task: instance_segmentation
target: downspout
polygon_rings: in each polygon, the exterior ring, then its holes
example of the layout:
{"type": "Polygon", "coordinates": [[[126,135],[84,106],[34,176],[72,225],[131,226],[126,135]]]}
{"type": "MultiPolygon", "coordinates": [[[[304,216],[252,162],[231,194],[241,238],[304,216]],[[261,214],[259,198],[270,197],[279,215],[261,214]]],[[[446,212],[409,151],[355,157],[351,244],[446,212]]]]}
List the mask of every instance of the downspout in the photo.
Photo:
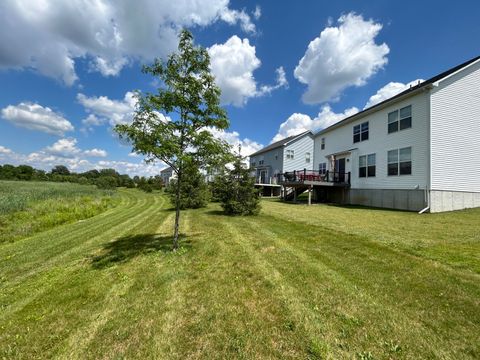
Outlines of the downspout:
{"type": "Polygon", "coordinates": [[[429,191],[426,186],[425,191],[425,197],[427,202],[427,206],[423,209],[418,212],[418,214],[422,214],[428,210],[430,209],[430,191],[429,191]]]}

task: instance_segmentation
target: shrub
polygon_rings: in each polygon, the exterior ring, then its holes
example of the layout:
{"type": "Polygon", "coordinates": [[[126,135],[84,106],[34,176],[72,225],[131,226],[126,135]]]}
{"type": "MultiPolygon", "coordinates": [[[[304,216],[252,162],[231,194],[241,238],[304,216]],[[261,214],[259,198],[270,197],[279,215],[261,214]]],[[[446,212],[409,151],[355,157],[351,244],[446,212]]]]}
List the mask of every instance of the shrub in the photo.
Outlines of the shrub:
{"type": "Polygon", "coordinates": [[[233,215],[257,215],[260,210],[260,206],[259,191],[254,187],[255,180],[250,174],[249,170],[242,165],[242,160],[239,156],[235,162],[232,170],[226,171],[224,175],[220,175],[215,181],[214,190],[216,193],[215,197],[219,198],[223,209],[226,214],[233,215]]]}
{"type": "Polygon", "coordinates": [[[115,177],[111,176],[100,176],[96,181],[96,186],[100,189],[115,189],[117,185],[117,180],[115,177]]]}

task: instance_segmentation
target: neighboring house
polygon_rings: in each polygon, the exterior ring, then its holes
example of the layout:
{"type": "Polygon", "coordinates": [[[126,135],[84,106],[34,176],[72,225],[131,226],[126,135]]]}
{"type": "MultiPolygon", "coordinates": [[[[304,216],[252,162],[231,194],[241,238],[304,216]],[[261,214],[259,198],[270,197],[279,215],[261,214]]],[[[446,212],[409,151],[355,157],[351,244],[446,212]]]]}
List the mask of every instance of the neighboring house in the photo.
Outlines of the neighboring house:
{"type": "Polygon", "coordinates": [[[162,179],[164,186],[168,186],[170,182],[171,179],[175,178],[175,175],[172,168],[170,167],[164,168],[166,169],[161,170],[160,175],[162,179]]]}
{"type": "MultiPolygon", "coordinates": [[[[280,184],[295,194],[309,189],[315,200],[409,210],[439,212],[480,206],[480,56],[438,75],[378,104],[345,119],[315,134],[314,141],[314,163],[315,171],[301,171],[306,167],[303,163],[293,168],[282,166],[283,172],[289,171],[280,178],[280,184]]],[[[253,157],[258,169],[258,154],[253,157]]]]}
{"type": "Polygon", "coordinates": [[[255,177],[257,187],[262,187],[264,196],[280,196],[281,185],[277,182],[278,178],[277,175],[298,169],[314,169],[313,154],[314,141],[312,132],[308,131],[303,133],[278,141],[250,155],[250,168],[255,177]]]}

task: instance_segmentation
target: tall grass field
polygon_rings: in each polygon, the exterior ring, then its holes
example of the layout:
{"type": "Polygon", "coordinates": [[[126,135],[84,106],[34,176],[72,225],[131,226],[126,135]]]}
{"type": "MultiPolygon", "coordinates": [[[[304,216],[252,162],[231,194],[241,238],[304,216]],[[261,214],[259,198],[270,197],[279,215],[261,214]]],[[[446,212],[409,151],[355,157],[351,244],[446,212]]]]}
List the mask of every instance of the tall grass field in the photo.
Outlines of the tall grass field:
{"type": "Polygon", "coordinates": [[[105,210],[114,204],[113,192],[109,191],[99,190],[94,186],[83,185],[68,183],[38,182],[8,181],[0,181],[0,242],[12,241],[58,225],[91,217],[105,210]]]}

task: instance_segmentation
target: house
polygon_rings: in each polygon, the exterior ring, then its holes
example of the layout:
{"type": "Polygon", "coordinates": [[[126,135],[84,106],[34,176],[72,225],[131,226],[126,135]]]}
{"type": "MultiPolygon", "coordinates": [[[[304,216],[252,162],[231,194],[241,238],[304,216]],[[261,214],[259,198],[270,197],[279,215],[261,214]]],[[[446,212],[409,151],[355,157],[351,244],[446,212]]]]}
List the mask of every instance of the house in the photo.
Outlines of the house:
{"type": "Polygon", "coordinates": [[[275,142],[264,148],[250,155],[250,168],[256,180],[255,182],[257,187],[261,188],[264,196],[280,196],[281,192],[281,185],[277,183],[278,175],[301,168],[313,168],[313,163],[314,141],[312,132],[308,131],[297,135],[288,137],[282,140],[275,142]]]}
{"type": "Polygon", "coordinates": [[[285,194],[309,191],[309,199],[323,201],[416,211],[440,212],[480,206],[480,57],[477,57],[414,86],[395,96],[362,111],[318,132],[314,137],[314,148],[313,163],[308,167],[303,164],[294,168],[284,169],[277,182],[285,188],[285,194]]]}
{"type": "Polygon", "coordinates": [[[162,179],[164,186],[168,186],[170,182],[171,179],[175,178],[175,175],[172,168],[170,167],[168,167],[160,171],[160,176],[162,179]]]}

